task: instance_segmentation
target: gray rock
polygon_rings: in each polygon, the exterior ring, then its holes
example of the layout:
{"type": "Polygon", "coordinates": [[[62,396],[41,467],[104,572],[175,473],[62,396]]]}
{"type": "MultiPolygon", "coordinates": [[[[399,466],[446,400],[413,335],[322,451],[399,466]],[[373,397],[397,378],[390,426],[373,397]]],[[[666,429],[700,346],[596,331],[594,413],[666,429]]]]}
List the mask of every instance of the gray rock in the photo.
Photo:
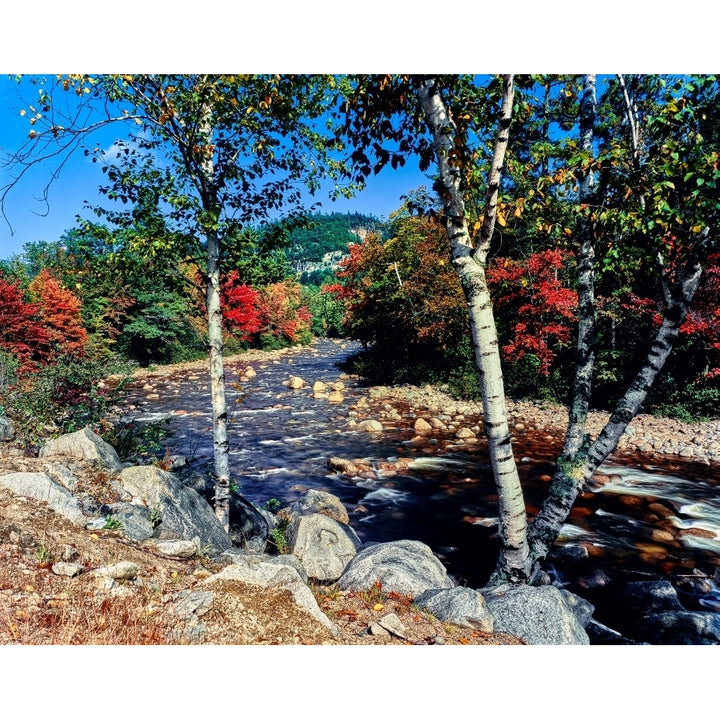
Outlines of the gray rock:
{"type": "Polygon", "coordinates": [[[320,609],[310,589],[295,570],[287,565],[282,565],[265,562],[253,563],[235,563],[225,568],[220,572],[203,581],[202,586],[212,591],[214,585],[234,581],[263,588],[270,588],[284,590],[288,590],[292,595],[296,604],[305,610],[315,619],[336,635],[337,628],[320,609]]]}
{"type": "Polygon", "coordinates": [[[97,574],[115,580],[132,580],[136,578],[139,572],[139,568],[135,563],[127,561],[121,561],[112,565],[99,568],[94,571],[97,574]]]}
{"type": "Polygon", "coordinates": [[[14,430],[13,425],[9,418],[4,416],[0,416],[0,441],[9,441],[13,439],[14,435],[14,430]]]}
{"type": "Polygon", "coordinates": [[[648,642],[654,645],[720,645],[720,613],[681,611],[679,612],[666,612],[650,614],[642,618],[635,624],[632,635],[635,639],[648,642]]]}
{"type": "Polygon", "coordinates": [[[362,549],[350,562],[337,584],[342,590],[369,590],[377,581],[385,592],[395,592],[415,598],[430,589],[446,589],[454,586],[443,565],[433,554],[431,549],[422,542],[411,540],[402,540],[391,542],[375,544],[362,549]]]}
{"type": "Polygon", "coordinates": [[[54,574],[69,577],[73,577],[81,573],[84,569],[83,565],[78,563],[61,561],[53,564],[51,569],[54,574]]]}
{"type": "Polygon", "coordinates": [[[494,628],[496,632],[505,632],[520,638],[532,645],[589,645],[588,636],[561,592],[553,586],[543,586],[537,587],[521,585],[519,586],[505,586],[482,592],[488,607],[495,620],[494,628]]]}
{"type": "Polygon", "coordinates": [[[565,589],[559,588],[568,605],[574,613],[580,625],[586,629],[592,618],[595,608],[590,602],[571,592],[565,589]]]}
{"type": "Polygon", "coordinates": [[[202,547],[198,537],[193,540],[160,540],[153,544],[158,553],[169,557],[192,558],[202,551],[202,547]]]}
{"type": "Polygon", "coordinates": [[[361,542],[350,528],[323,514],[316,513],[311,515],[302,515],[294,517],[288,527],[286,535],[291,553],[299,559],[309,577],[323,581],[334,581],[340,577],[348,564],[356,554],[361,542]]]}
{"type": "Polygon", "coordinates": [[[125,490],[133,497],[134,501],[142,503],[159,517],[161,530],[174,534],[176,539],[191,540],[197,536],[209,555],[216,555],[231,546],[231,541],[208,503],[193,490],[184,486],[175,476],[154,466],[137,466],[124,469],[120,474],[120,480],[125,490]]]}
{"type": "Polygon", "coordinates": [[[124,502],[118,502],[107,506],[112,518],[116,520],[120,523],[120,532],[128,538],[137,542],[141,542],[153,536],[154,528],[151,518],[152,514],[150,509],[145,507],[124,502]]]}
{"type": "Polygon", "coordinates": [[[75,525],[85,527],[86,519],[82,511],[82,506],[72,493],[53,480],[50,476],[44,473],[30,473],[20,472],[0,476],[0,487],[4,487],[21,496],[47,502],[50,508],[67,519],[75,525]]]}
{"type": "Polygon", "coordinates": [[[237,540],[247,549],[253,552],[262,553],[265,549],[270,531],[270,524],[262,511],[259,510],[241,495],[236,493],[231,493],[230,502],[230,525],[233,532],[238,536],[237,540]]]}
{"type": "Polygon", "coordinates": [[[270,555],[251,553],[243,549],[234,547],[225,551],[216,557],[215,560],[224,563],[230,564],[235,563],[242,564],[255,565],[263,563],[288,566],[294,569],[300,576],[304,583],[308,584],[309,578],[302,564],[298,558],[292,554],[270,555]]]}
{"type": "Polygon", "coordinates": [[[391,634],[401,639],[406,639],[407,635],[406,628],[395,613],[390,613],[379,620],[378,624],[391,634]]]}
{"type": "Polygon", "coordinates": [[[78,480],[70,469],[65,464],[54,462],[50,462],[45,468],[48,475],[54,480],[70,491],[75,492],[78,487],[78,480]]]}
{"type": "Polygon", "coordinates": [[[465,587],[456,587],[444,590],[429,590],[423,593],[415,599],[415,603],[420,608],[428,612],[441,621],[467,627],[476,627],[483,632],[492,633],[494,625],[494,619],[488,608],[484,598],[478,591],[465,587]]]}
{"type": "Polygon", "coordinates": [[[63,435],[46,443],[40,450],[39,454],[40,458],[71,457],[86,460],[96,464],[112,472],[121,472],[122,464],[114,448],[87,427],[76,432],[63,435]]]}
{"type": "Polygon", "coordinates": [[[676,590],[670,582],[664,581],[641,581],[626,583],[619,595],[619,601],[622,605],[625,615],[636,618],[650,614],[681,611],[685,610],[678,598],[676,590]]]}
{"type": "Polygon", "coordinates": [[[214,598],[213,593],[209,591],[185,590],[173,597],[176,601],[170,611],[182,620],[188,620],[192,616],[200,617],[208,612],[212,609],[214,598]]]}
{"type": "Polygon", "coordinates": [[[330,493],[324,491],[311,489],[291,507],[292,514],[305,515],[310,515],[316,513],[324,514],[345,525],[349,524],[349,517],[346,508],[340,499],[330,493]]]}

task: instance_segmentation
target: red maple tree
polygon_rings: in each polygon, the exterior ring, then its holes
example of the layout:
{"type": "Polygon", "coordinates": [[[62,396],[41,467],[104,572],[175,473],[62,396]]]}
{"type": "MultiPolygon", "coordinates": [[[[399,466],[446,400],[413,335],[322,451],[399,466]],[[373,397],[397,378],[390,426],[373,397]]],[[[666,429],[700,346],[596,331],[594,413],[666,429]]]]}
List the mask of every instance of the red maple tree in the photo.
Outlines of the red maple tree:
{"type": "Polygon", "coordinates": [[[28,287],[30,294],[36,301],[40,309],[40,319],[47,333],[51,355],[80,355],[84,353],[88,338],[86,330],[83,326],[81,314],[81,301],[73,292],[61,285],[47,269],[43,269],[33,280],[28,287]]]}

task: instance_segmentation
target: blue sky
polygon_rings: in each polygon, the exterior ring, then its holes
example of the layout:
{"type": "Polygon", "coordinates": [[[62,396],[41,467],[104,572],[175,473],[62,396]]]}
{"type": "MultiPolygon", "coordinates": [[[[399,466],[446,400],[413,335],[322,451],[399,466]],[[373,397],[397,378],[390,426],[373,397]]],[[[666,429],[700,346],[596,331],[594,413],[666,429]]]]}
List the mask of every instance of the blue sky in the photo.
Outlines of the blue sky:
{"type": "MultiPolygon", "coordinates": [[[[102,202],[97,188],[103,183],[104,177],[98,164],[94,164],[80,151],[76,151],[49,188],[47,203],[42,200],[43,192],[57,163],[49,162],[38,165],[25,175],[10,191],[6,199],[5,218],[0,218],[0,259],[6,259],[21,252],[24,244],[29,242],[58,240],[63,233],[76,225],[76,215],[90,219],[96,216],[84,206],[102,202]]],[[[386,217],[400,206],[400,197],[405,193],[431,182],[420,172],[416,161],[410,160],[405,167],[394,171],[388,167],[378,175],[369,178],[367,188],[353,199],[332,201],[328,196],[329,188],[324,192],[317,193],[313,200],[322,202],[322,212],[360,212],[386,217]]],[[[0,146],[4,153],[11,153],[20,147],[31,128],[27,116],[20,116],[24,98],[35,99],[38,89],[24,81],[19,85],[4,74],[0,79],[0,146]]],[[[118,126],[98,132],[96,140],[102,148],[109,147],[120,131],[118,126]]],[[[0,166],[0,187],[4,186],[12,179],[3,162],[0,166]]]]}

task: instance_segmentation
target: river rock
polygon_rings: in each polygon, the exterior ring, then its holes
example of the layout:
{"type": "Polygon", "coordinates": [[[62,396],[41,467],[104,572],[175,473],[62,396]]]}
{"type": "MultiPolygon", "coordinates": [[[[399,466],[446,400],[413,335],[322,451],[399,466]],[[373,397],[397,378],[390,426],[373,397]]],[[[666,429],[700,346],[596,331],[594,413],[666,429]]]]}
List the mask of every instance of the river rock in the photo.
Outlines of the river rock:
{"type": "Polygon", "coordinates": [[[191,540],[197,535],[210,555],[216,555],[231,546],[231,541],[208,503],[201,498],[195,491],[182,485],[175,476],[154,466],[136,466],[124,469],[120,474],[120,481],[125,489],[133,498],[134,502],[143,504],[158,516],[163,530],[172,532],[177,538],[191,540]]]}
{"type": "Polygon", "coordinates": [[[315,489],[310,489],[306,494],[292,505],[291,512],[294,515],[310,515],[316,513],[325,515],[345,525],[349,524],[349,518],[347,510],[342,502],[335,496],[327,492],[315,489]]]}
{"type": "Polygon", "coordinates": [[[366,432],[382,432],[383,428],[382,424],[378,420],[371,419],[359,423],[357,427],[359,431],[366,432]]]}
{"type": "Polygon", "coordinates": [[[120,472],[123,466],[114,448],[87,427],[76,432],[63,435],[46,443],[39,451],[39,456],[43,458],[72,457],[89,461],[102,467],[112,472],[120,472]]]}
{"type": "Polygon", "coordinates": [[[475,627],[482,632],[492,633],[494,625],[494,619],[481,593],[470,588],[464,587],[455,587],[450,589],[440,590],[428,590],[415,598],[415,604],[421,609],[425,610],[441,621],[467,627],[475,627]]]}
{"type": "Polygon", "coordinates": [[[627,583],[620,592],[619,601],[622,605],[624,614],[632,618],[636,618],[646,615],[660,613],[681,611],[685,609],[680,602],[676,590],[669,581],[662,580],[658,581],[639,581],[627,583]]]}
{"type": "Polygon", "coordinates": [[[296,376],[291,376],[287,382],[287,386],[291,389],[303,389],[306,385],[305,381],[301,378],[296,376]]]}
{"type": "Polygon", "coordinates": [[[327,398],[328,402],[336,404],[342,403],[344,400],[344,395],[340,391],[334,390],[328,394],[327,398]]]}
{"type": "Polygon", "coordinates": [[[81,503],[75,498],[71,492],[62,486],[45,473],[37,473],[19,472],[0,476],[0,487],[4,487],[18,495],[47,503],[50,508],[67,519],[76,526],[85,526],[87,519],[83,513],[81,503]]]}
{"type": "Polygon", "coordinates": [[[432,425],[422,418],[418,418],[415,422],[413,427],[416,432],[423,434],[431,432],[433,428],[432,425]]]}
{"type": "Polygon", "coordinates": [[[504,586],[483,592],[487,605],[495,620],[494,628],[496,632],[505,632],[523,639],[531,645],[589,645],[589,638],[561,591],[556,587],[549,585],[536,587],[524,585],[518,586],[504,586]]]}
{"type": "Polygon", "coordinates": [[[230,498],[230,526],[233,532],[238,535],[241,543],[244,547],[252,552],[262,553],[266,546],[273,522],[270,518],[271,513],[266,513],[260,510],[238,493],[232,492],[230,498]]]}
{"type": "Polygon", "coordinates": [[[331,457],[328,461],[328,467],[333,470],[352,477],[353,476],[358,474],[359,470],[356,464],[349,460],[337,457],[331,457]]]}
{"type": "Polygon", "coordinates": [[[653,644],[672,645],[720,645],[720,613],[680,611],[681,612],[666,612],[649,614],[640,619],[633,628],[633,634],[636,639],[646,641],[653,644]]]}
{"type": "Polygon", "coordinates": [[[352,529],[323,514],[316,513],[309,515],[299,515],[294,517],[287,529],[286,536],[291,552],[299,559],[310,578],[322,581],[335,581],[340,577],[348,564],[356,554],[361,542],[352,529]]]}
{"type": "Polygon", "coordinates": [[[433,554],[429,546],[421,542],[413,540],[402,540],[376,544],[365,547],[352,559],[337,584],[343,590],[369,590],[378,582],[384,592],[395,592],[415,598],[427,590],[452,588],[454,584],[447,574],[445,567],[433,554]]]}

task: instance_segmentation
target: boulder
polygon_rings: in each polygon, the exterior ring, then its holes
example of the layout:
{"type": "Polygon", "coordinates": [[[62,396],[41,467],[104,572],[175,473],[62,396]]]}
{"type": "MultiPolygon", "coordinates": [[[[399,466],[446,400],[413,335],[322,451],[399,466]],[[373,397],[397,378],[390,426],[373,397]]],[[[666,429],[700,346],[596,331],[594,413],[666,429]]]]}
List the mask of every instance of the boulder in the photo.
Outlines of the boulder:
{"type": "Polygon", "coordinates": [[[496,632],[504,632],[520,638],[532,645],[589,645],[589,637],[559,589],[549,585],[536,587],[524,585],[516,586],[505,585],[482,593],[495,621],[494,628],[496,632]]]}
{"type": "Polygon", "coordinates": [[[655,645],[720,645],[720,613],[702,612],[678,611],[680,612],[665,612],[648,614],[639,620],[634,626],[632,635],[637,640],[646,641],[655,645]]]}
{"type": "Polygon", "coordinates": [[[120,481],[125,489],[132,497],[134,503],[139,503],[150,509],[158,518],[163,531],[170,531],[176,538],[191,540],[197,536],[210,555],[216,555],[231,546],[231,541],[208,503],[193,490],[184,486],[175,476],[154,466],[136,466],[124,469],[120,474],[120,481]]]}
{"type": "Polygon", "coordinates": [[[618,600],[623,609],[623,613],[631,618],[637,618],[650,614],[681,611],[685,610],[678,598],[676,590],[669,581],[662,580],[660,581],[640,581],[627,583],[620,592],[618,600]]]}
{"type": "Polygon", "coordinates": [[[456,587],[444,590],[429,590],[415,598],[415,603],[419,608],[428,612],[441,621],[467,627],[475,627],[482,632],[492,633],[494,625],[494,620],[481,593],[470,588],[464,587],[456,587]]]}
{"type": "Polygon", "coordinates": [[[335,581],[340,577],[348,564],[355,555],[361,544],[360,540],[351,528],[324,514],[316,513],[309,515],[296,515],[288,527],[286,535],[291,552],[299,559],[309,577],[322,581],[335,581]]]}
{"type": "Polygon", "coordinates": [[[402,540],[371,545],[363,548],[350,562],[337,584],[343,590],[370,590],[376,582],[380,584],[384,592],[395,592],[415,598],[427,590],[436,589],[447,589],[455,586],[441,562],[434,556],[430,547],[421,542],[412,540],[402,540]]]}
{"type": "MultiPolygon", "coordinates": [[[[349,524],[349,517],[346,509],[343,503],[335,496],[330,493],[323,491],[314,489],[310,489],[304,496],[294,503],[291,509],[291,514],[304,515],[310,515],[316,513],[326,515],[343,524],[349,524]]],[[[333,460],[339,460],[336,458],[331,458],[329,466],[333,467],[333,460]]]]}
{"type": "Polygon", "coordinates": [[[265,514],[258,509],[241,495],[233,492],[230,498],[230,526],[233,533],[237,535],[236,539],[249,551],[262,553],[265,549],[271,529],[271,524],[265,514]]]}
{"type": "Polygon", "coordinates": [[[212,592],[214,586],[223,586],[230,582],[236,582],[256,586],[260,588],[270,588],[289,591],[297,605],[302,608],[323,625],[336,634],[337,628],[320,609],[311,590],[305,583],[295,569],[287,565],[264,562],[251,563],[235,562],[220,572],[203,581],[201,585],[212,592]]]}
{"type": "Polygon", "coordinates": [[[45,473],[37,473],[19,472],[0,476],[0,487],[4,487],[21,496],[47,502],[50,508],[67,519],[76,526],[85,526],[87,519],[83,513],[81,503],[75,498],[71,492],[62,486],[45,473]]]}
{"type": "Polygon", "coordinates": [[[40,458],[71,457],[86,460],[112,472],[120,472],[123,466],[114,448],[87,427],[76,432],[63,435],[46,443],[39,451],[40,458]]]}

